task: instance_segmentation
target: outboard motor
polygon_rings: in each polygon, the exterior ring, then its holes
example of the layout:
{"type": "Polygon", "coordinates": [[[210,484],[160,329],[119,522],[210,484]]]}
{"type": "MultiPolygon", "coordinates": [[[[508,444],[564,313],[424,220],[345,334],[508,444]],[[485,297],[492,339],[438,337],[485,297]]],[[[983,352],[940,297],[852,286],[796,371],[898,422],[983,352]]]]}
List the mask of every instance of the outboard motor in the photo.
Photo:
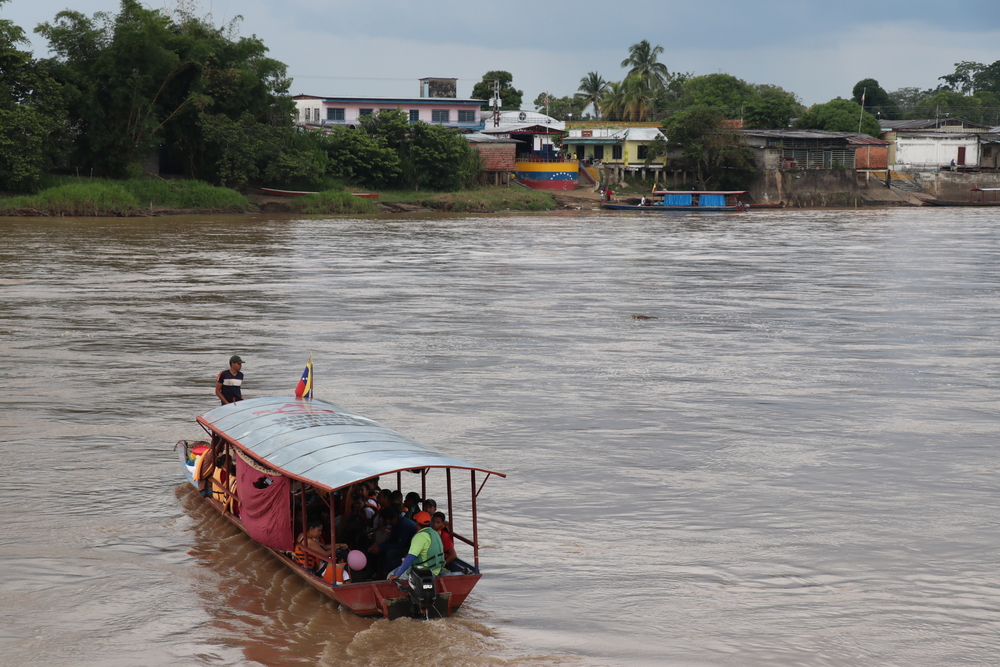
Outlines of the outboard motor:
{"type": "Polygon", "coordinates": [[[425,618],[429,618],[429,611],[433,608],[437,597],[435,577],[431,570],[425,569],[411,568],[408,579],[409,589],[409,596],[413,604],[414,615],[422,614],[425,618]]]}
{"type": "Polygon", "coordinates": [[[386,615],[389,620],[404,617],[427,620],[434,618],[443,618],[451,614],[451,592],[437,593],[436,576],[429,570],[425,569],[411,568],[408,577],[404,579],[396,579],[395,583],[398,588],[406,596],[384,600],[387,606],[386,615]]]}

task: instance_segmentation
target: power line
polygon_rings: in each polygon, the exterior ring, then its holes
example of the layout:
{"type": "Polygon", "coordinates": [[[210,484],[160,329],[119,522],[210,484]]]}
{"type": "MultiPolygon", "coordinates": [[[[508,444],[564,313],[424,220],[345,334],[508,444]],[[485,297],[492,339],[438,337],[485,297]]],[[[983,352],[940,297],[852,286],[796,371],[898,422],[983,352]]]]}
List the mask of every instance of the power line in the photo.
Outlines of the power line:
{"type": "MultiPolygon", "coordinates": [[[[371,77],[328,76],[320,75],[288,75],[292,78],[306,78],[313,79],[336,80],[374,81],[400,81],[411,82],[415,80],[413,77],[403,78],[371,77]]],[[[457,78],[458,81],[479,81],[482,79],[468,78],[457,78]]]]}

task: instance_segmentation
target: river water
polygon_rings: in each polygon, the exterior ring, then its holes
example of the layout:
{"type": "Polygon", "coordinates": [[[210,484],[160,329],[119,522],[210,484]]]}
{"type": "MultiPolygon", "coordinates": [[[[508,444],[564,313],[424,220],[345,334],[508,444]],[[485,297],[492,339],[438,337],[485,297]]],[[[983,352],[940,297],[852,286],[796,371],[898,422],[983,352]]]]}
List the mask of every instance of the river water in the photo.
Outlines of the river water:
{"type": "Polygon", "coordinates": [[[757,211],[741,216],[572,213],[397,217],[365,220],[280,217],[0,220],[0,453],[4,462],[0,543],[0,664],[24,666],[353,665],[698,665],[986,665],[1000,662],[1000,461],[997,412],[1000,321],[1000,211],[905,209],[877,211],[757,211]],[[290,394],[311,350],[316,363],[317,395],[508,477],[490,479],[480,497],[483,579],[458,615],[442,622],[376,621],[355,617],[316,593],[213,513],[185,485],[171,448],[176,440],[201,438],[193,417],[215,406],[213,379],[232,353],[245,357],[245,396],[290,394]]]}

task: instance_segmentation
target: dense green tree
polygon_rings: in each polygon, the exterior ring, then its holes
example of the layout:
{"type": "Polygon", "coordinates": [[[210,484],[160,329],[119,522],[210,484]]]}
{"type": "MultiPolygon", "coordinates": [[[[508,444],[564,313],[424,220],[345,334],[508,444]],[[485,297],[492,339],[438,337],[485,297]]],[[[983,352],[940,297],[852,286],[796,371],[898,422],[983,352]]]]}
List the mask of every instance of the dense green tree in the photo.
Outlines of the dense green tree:
{"type": "Polygon", "coordinates": [[[723,128],[725,117],[721,111],[713,107],[701,105],[676,114],[667,120],[666,127],[669,144],[679,146],[685,166],[695,172],[700,189],[736,189],[745,187],[757,170],[754,164],[752,149],[746,145],[745,137],[741,133],[723,128]]]}
{"type": "Polygon", "coordinates": [[[629,47],[629,56],[622,61],[621,67],[629,69],[625,78],[635,77],[644,81],[646,89],[662,89],[670,79],[670,74],[666,66],[658,61],[658,56],[664,52],[664,48],[659,45],[653,47],[648,40],[643,40],[629,47]]]}
{"type": "Polygon", "coordinates": [[[414,189],[452,190],[463,186],[465,173],[468,169],[472,150],[466,140],[458,133],[442,126],[417,123],[412,125],[411,133],[401,152],[404,182],[414,189]]]}
{"type": "Polygon", "coordinates": [[[792,118],[798,116],[802,108],[794,99],[770,97],[772,98],[760,98],[747,102],[744,108],[744,126],[748,128],[771,129],[788,128],[792,118]]]}
{"type": "Polygon", "coordinates": [[[988,65],[981,63],[969,61],[963,61],[955,64],[955,72],[938,78],[946,83],[942,87],[952,92],[956,92],[968,96],[972,96],[978,92],[990,92],[1000,95],[1000,60],[988,65]]]}
{"type": "Polygon", "coordinates": [[[929,92],[913,87],[904,87],[888,93],[889,97],[895,104],[899,110],[900,114],[904,115],[912,111],[917,102],[929,92]]]}
{"type": "Polygon", "coordinates": [[[587,104],[586,100],[577,96],[572,96],[556,97],[547,92],[542,92],[534,99],[534,105],[536,110],[543,113],[547,112],[552,117],[560,121],[568,120],[570,115],[574,119],[579,120],[583,118],[584,110],[587,104]]]}
{"type": "Polygon", "coordinates": [[[656,136],[647,146],[646,157],[643,163],[645,167],[649,167],[650,165],[661,157],[666,155],[668,151],[668,145],[666,140],[661,136],[656,136]]]}
{"type": "Polygon", "coordinates": [[[345,127],[336,127],[328,134],[310,133],[315,137],[319,147],[328,155],[327,174],[342,182],[354,184],[373,189],[382,189],[388,187],[397,187],[401,184],[402,170],[402,163],[398,150],[390,147],[385,137],[345,127]]]}
{"type": "Polygon", "coordinates": [[[983,99],[977,96],[965,95],[960,92],[948,90],[941,90],[920,99],[907,117],[912,118],[945,118],[950,117],[961,118],[975,122],[981,122],[984,116],[983,99]]]}
{"type": "Polygon", "coordinates": [[[596,72],[589,72],[585,77],[581,78],[578,90],[577,97],[583,100],[585,105],[591,105],[594,110],[594,116],[599,118],[601,114],[601,101],[607,85],[607,82],[596,72]]]}
{"type": "Polygon", "coordinates": [[[510,72],[497,70],[484,73],[482,80],[473,86],[472,99],[480,99],[485,101],[482,109],[487,110],[492,108],[489,102],[493,97],[495,80],[499,80],[500,84],[501,110],[520,110],[522,104],[523,92],[514,88],[512,83],[513,77],[510,72]]]}
{"type": "Polygon", "coordinates": [[[401,149],[410,136],[412,126],[406,113],[400,109],[395,109],[371,114],[361,117],[360,122],[363,131],[372,137],[379,137],[383,139],[388,147],[397,151],[401,149]]]}
{"type": "MultiPolygon", "coordinates": [[[[232,181],[234,165],[245,164],[246,153],[228,156],[220,152],[225,147],[237,148],[229,141],[206,141],[206,128],[217,138],[230,123],[244,123],[248,115],[255,123],[290,128],[293,103],[287,95],[288,82],[284,65],[265,56],[267,49],[257,37],[231,39],[236,24],[221,29],[180,9],[171,15],[141,6],[136,0],[122,0],[120,13],[113,15],[98,13],[91,19],[76,11],[60,11],[53,22],[40,25],[35,31],[46,37],[55,56],[48,64],[53,76],[64,86],[71,123],[76,131],[73,154],[75,165],[91,166],[108,175],[121,176],[135,172],[138,165],[154,152],[161,152],[188,175],[214,181],[232,181]]],[[[246,182],[250,172],[234,180],[246,182]]]]}
{"type": "Polygon", "coordinates": [[[864,97],[864,107],[866,111],[875,115],[880,118],[896,119],[901,116],[899,108],[887,91],[883,89],[875,79],[870,78],[859,81],[852,90],[852,100],[861,105],[864,97]]]}
{"type": "Polygon", "coordinates": [[[860,105],[855,102],[838,98],[827,103],[814,105],[803,114],[796,123],[795,127],[806,129],[814,129],[843,132],[859,132],[859,119],[861,126],[860,131],[874,137],[878,137],[881,131],[878,121],[875,116],[867,112],[862,112],[860,105]]]}
{"type": "Polygon", "coordinates": [[[683,108],[698,106],[708,106],[717,109],[727,118],[741,118],[747,104],[758,99],[759,95],[752,85],[729,74],[711,74],[690,78],[685,82],[679,104],[683,108]]]}
{"type": "MultiPolygon", "coordinates": [[[[27,43],[23,30],[8,20],[0,19],[0,191],[30,191],[35,187],[41,174],[52,166],[61,156],[67,139],[63,101],[58,85],[50,78],[45,70],[26,52],[18,49],[17,45],[27,43]]],[[[1,6],[8,0],[0,0],[1,6]]]]}

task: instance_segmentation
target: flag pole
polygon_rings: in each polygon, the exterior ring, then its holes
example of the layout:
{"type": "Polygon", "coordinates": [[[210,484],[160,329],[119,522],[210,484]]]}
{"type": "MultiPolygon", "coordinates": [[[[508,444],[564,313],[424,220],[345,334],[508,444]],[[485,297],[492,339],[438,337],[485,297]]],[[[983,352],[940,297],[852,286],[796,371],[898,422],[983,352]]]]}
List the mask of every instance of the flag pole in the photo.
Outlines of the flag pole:
{"type": "Polygon", "coordinates": [[[863,119],[864,109],[864,105],[866,94],[866,88],[865,86],[861,99],[861,112],[859,116],[859,120],[858,133],[861,134],[861,128],[863,119]]]}
{"type": "Polygon", "coordinates": [[[311,350],[310,353],[309,361],[311,380],[310,385],[310,389],[308,397],[309,400],[312,400],[315,387],[315,373],[313,363],[313,353],[311,350]]]}

